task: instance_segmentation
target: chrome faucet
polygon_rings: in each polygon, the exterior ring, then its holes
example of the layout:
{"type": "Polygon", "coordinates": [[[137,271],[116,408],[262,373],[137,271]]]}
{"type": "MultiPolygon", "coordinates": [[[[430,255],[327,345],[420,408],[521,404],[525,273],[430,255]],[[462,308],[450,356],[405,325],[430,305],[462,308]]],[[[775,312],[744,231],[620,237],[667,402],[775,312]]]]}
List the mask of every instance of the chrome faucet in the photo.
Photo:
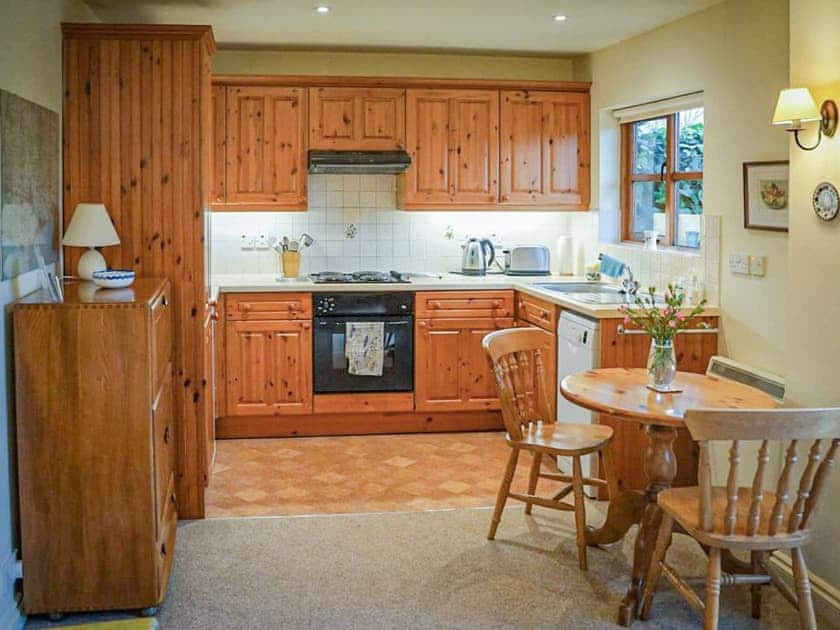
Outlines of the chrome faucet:
{"type": "Polygon", "coordinates": [[[628,302],[636,297],[641,284],[635,280],[630,266],[625,264],[624,270],[627,277],[622,279],[621,285],[628,298],[628,302]]]}

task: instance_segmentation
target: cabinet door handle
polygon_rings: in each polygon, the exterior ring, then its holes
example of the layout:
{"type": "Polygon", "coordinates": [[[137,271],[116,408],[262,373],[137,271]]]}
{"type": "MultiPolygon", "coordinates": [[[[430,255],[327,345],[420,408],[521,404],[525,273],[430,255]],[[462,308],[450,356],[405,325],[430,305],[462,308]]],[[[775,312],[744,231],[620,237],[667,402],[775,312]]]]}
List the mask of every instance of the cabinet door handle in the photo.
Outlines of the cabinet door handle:
{"type": "Polygon", "coordinates": [[[417,323],[417,324],[419,328],[426,328],[427,326],[426,322],[422,321],[421,321],[417,323]]]}
{"type": "Polygon", "coordinates": [[[492,303],[492,307],[495,308],[500,308],[502,305],[502,301],[500,300],[494,300],[492,303]]]}
{"type": "Polygon", "coordinates": [[[430,301],[428,304],[429,308],[434,309],[440,309],[441,307],[441,303],[437,301],[430,301]]]}
{"type": "Polygon", "coordinates": [[[246,303],[243,303],[239,305],[239,310],[244,311],[242,312],[247,312],[251,311],[251,305],[246,303]]]}
{"type": "Polygon", "coordinates": [[[167,425],[164,431],[163,440],[164,444],[168,444],[169,443],[170,435],[170,429],[167,425]]]}
{"type": "Polygon", "coordinates": [[[167,294],[162,295],[161,304],[164,308],[165,307],[169,306],[169,299],[167,294]]]}
{"type": "Polygon", "coordinates": [[[549,315],[548,311],[544,310],[541,310],[540,313],[540,317],[544,319],[549,319],[549,315]]]}
{"type": "Polygon", "coordinates": [[[311,327],[311,323],[309,322],[303,322],[301,326],[303,330],[309,330],[311,327]]]}

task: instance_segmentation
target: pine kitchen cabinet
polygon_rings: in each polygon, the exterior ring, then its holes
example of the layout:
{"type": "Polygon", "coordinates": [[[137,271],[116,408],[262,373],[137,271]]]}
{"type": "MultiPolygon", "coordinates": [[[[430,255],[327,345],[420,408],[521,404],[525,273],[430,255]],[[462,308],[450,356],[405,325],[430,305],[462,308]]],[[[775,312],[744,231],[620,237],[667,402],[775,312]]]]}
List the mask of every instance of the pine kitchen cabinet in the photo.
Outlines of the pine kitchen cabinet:
{"type": "Polygon", "coordinates": [[[500,144],[501,166],[500,203],[504,206],[533,206],[572,210],[585,210],[589,208],[590,190],[589,94],[581,92],[522,91],[501,91],[501,139],[500,144]]]}
{"type": "Polygon", "coordinates": [[[225,89],[225,180],[224,205],[214,204],[215,209],[280,210],[306,210],[307,203],[307,89],[299,87],[258,86],[233,86],[225,89]]]}
{"type": "Polygon", "coordinates": [[[415,300],[416,315],[415,328],[415,407],[417,411],[450,411],[499,410],[500,406],[494,378],[482,346],[483,337],[496,330],[514,327],[513,291],[447,291],[443,292],[417,292],[415,300]]]}
{"type": "MultiPolygon", "coordinates": [[[[639,465],[639,453],[646,449],[648,443],[642,425],[605,414],[599,414],[599,422],[611,426],[615,432],[615,437],[611,445],[618,482],[622,489],[644,489],[648,483],[645,472],[639,465]]],[[[601,320],[600,345],[600,368],[624,367],[629,368],[645,367],[650,347],[650,337],[646,335],[628,335],[619,333],[623,323],[620,318],[601,320]]],[[[716,331],[700,334],[678,334],[674,341],[678,370],[704,374],[711,357],[717,353],[718,337],[716,331]]],[[[679,464],[674,486],[688,486],[697,485],[698,455],[696,443],[692,441],[687,429],[678,429],[674,449],[679,464]]],[[[695,326],[716,329],[719,321],[717,317],[699,317],[695,326]]]]}
{"type": "Polygon", "coordinates": [[[557,326],[560,309],[557,305],[522,292],[517,291],[515,295],[516,317],[516,327],[537,327],[543,329],[551,335],[551,339],[545,345],[542,356],[549,396],[549,404],[552,418],[556,417],[557,376],[557,326]]]}
{"type": "Polygon", "coordinates": [[[399,179],[400,206],[406,209],[424,209],[492,206],[498,202],[499,144],[499,92],[495,90],[441,90],[409,89],[406,93],[406,129],[407,149],[413,163],[399,179]]]}
{"type": "Polygon", "coordinates": [[[362,151],[379,150],[402,150],[405,146],[405,90],[389,88],[320,87],[309,89],[309,149],[362,151]]]}
{"type": "Polygon", "coordinates": [[[18,477],[23,574],[23,610],[28,614],[100,610],[155,609],[165,597],[174,551],[178,510],[175,485],[177,420],[174,407],[173,318],[172,286],[162,278],[138,278],[126,297],[122,294],[109,301],[106,293],[85,291],[87,283],[65,283],[65,301],[56,304],[40,292],[25,298],[13,306],[18,477]]]}
{"type": "Polygon", "coordinates": [[[311,295],[307,294],[240,294],[228,296],[225,301],[225,388],[226,416],[279,416],[311,413],[313,408],[312,361],[312,316],[311,295]]]}

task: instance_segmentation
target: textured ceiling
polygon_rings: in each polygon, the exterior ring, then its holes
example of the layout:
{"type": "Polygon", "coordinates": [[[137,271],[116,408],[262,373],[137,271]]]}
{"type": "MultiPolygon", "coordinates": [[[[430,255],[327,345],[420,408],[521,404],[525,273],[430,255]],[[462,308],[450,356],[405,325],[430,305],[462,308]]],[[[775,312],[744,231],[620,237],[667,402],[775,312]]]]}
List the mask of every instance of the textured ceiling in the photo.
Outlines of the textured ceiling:
{"type": "Polygon", "coordinates": [[[106,22],[126,22],[212,24],[218,45],[225,47],[418,49],[511,52],[534,54],[568,55],[591,52],[716,4],[719,0],[510,0],[425,0],[421,2],[402,2],[386,0],[219,0],[86,0],[98,17],[106,22]],[[314,9],[320,3],[330,5],[331,11],[325,15],[317,14],[314,9]],[[565,22],[555,22],[552,17],[559,12],[569,17],[565,22]]]}

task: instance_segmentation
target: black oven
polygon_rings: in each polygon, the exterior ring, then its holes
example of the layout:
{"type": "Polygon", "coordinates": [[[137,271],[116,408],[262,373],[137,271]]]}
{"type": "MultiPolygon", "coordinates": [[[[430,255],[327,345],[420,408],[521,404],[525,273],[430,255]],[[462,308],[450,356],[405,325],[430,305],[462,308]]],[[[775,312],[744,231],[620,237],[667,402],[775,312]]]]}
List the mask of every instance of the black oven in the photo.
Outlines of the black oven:
{"type": "Polygon", "coordinates": [[[413,327],[413,294],[396,292],[376,294],[351,292],[343,293],[318,293],[313,295],[313,304],[315,313],[313,355],[314,393],[397,392],[413,391],[413,364],[414,360],[413,327]],[[345,355],[345,341],[346,327],[348,322],[382,322],[384,330],[384,347],[383,370],[381,376],[368,376],[349,374],[348,361],[345,355]]]}

